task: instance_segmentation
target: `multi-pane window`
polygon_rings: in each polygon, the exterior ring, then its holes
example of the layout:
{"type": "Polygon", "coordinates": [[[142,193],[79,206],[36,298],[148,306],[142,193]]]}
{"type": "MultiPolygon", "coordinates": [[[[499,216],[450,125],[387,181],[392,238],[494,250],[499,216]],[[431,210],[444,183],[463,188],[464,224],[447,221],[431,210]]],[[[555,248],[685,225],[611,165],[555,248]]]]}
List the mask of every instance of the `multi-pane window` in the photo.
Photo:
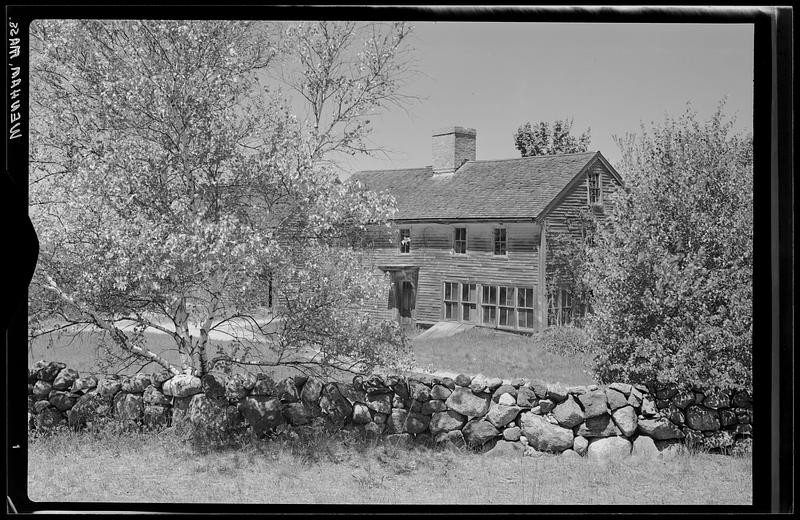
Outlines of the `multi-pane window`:
{"type": "Polygon", "coordinates": [[[497,319],[497,287],[485,285],[482,288],[482,318],[481,320],[483,324],[494,325],[497,319]]]}
{"type": "Polygon", "coordinates": [[[406,254],[410,253],[411,241],[411,237],[410,228],[402,228],[399,230],[400,236],[400,254],[406,254]]]}
{"type": "Polygon", "coordinates": [[[458,288],[459,284],[456,282],[444,282],[444,318],[447,320],[458,320],[458,288]]]}
{"type": "Polygon", "coordinates": [[[505,228],[495,228],[494,231],[494,255],[507,255],[507,237],[505,228]]]}
{"type": "Polygon", "coordinates": [[[499,326],[511,327],[515,326],[515,300],[514,295],[515,289],[512,287],[504,287],[502,286],[498,288],[499,294],[499,326]]]}
{"type": "Polygon", "coordinates": [[[590,172],[588,176],[588,188],[589,204],[597,204],[601,202],[601,183],[600,176],[598,172],[590,172]]]}
{"type": "Polygon", "coordinates": [[[517,289],[518,299],[517,303],[518,323],[518,328],[534,328],[534,293],[532,288],[520,288],[517,289]]]}
{"type": "Polygon", "coordinates": [[[456,227],[454,233],[454,242],[453,246],[455,254],[466,254],[467,250],[467,227],[456,227]]]}
{"type": "Polygon", "coordinates": [[[465,283],[462,286],[462,296],[461,300],[462,304],[462,321],[474,321],[476,318],[477,310],[476,312],[477,304],[477,285],[465,283]]]}

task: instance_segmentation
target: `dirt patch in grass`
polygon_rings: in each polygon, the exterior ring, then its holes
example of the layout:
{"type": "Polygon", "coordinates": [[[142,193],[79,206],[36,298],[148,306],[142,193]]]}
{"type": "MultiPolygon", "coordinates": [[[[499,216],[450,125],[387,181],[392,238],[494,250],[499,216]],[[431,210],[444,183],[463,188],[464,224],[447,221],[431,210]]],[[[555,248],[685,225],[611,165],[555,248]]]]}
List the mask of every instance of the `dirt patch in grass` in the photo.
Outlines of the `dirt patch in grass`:
{"type": "Polygon", "coordinates": [[[486,376],[507,378],[520,377],[537,378],[549,382],[559,382],[570,385],[592,384],[594,381],[589,371],[591,355],[586,353],[558,354],[548,352],[537,340],[537,336],[525,336],[476,328],[450,337],[431,339],[416,339],[412,342],[417,365],[430,371],[443,370],[473,374],[482,373],[486,376]]]}
{"type": "Polygon", "coordinates": [[[484,455],[417,448],[412,450],[318,439],[310,444],[263,442],[236,449],[199,454],[172,432],[99,437],[86,433],[65,433],[29,442],[28,493],[33,501],[85,502],[270,503],[468,504],[744,504],[752,503],[752,467],[750,458],[706,454],[682,455],[670,460],[617,462],[603,466],[585,459],[572,460],[546,455],[539,458],[488,458],[484,455]]]}

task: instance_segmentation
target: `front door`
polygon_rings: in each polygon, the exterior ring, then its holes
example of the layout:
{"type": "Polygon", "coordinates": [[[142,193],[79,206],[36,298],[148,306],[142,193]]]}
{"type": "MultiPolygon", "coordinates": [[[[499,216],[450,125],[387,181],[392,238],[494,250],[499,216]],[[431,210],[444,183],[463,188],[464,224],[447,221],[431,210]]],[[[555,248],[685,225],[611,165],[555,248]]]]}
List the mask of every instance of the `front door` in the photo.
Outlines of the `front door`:
{"type": "Polygon", "coordinates": [[[400,324],[403,325],[413,325],[412,316],[412,312],[414,308],[415,300],[415,293],[413,284],[408,281],[402,281],[400,285],[400,292],[399,296],[400,302],[399,308],[400,324]]]}

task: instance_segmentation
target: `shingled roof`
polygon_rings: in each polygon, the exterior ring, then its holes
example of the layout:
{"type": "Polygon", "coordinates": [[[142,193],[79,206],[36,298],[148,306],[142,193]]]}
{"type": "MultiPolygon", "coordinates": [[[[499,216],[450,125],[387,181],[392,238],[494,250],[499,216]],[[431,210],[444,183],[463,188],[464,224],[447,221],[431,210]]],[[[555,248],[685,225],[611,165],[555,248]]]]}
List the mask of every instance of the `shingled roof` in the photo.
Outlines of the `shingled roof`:
{"type": "Polygon", "coordinates": [[[529,219],[538,217],[554,198],[597,157],[602,157],[598,151],[581,153],[496,160],[468,161],[453,174],[434,176],[431,167],[411,169],[368,171],[356,173],[355,177],[373,191],[387,190],[396,198],[398,210],[394,220],[416,220],[529,219]]]}

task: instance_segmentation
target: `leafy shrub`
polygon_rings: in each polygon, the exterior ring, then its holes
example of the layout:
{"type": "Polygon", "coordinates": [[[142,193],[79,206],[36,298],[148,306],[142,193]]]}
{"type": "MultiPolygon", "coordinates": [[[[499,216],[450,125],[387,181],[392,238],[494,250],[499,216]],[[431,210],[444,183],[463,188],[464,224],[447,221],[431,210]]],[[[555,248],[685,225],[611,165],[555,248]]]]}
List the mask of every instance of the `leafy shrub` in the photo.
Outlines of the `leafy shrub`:
{"type": "Polygon", "coordinates": [[[587,333],[582,329],[570,326],[554,326],[548,328],[537,334],[535,341],[546,351],[556,355],[567,356],[589,352],[590,345],[587,333]]]}
{"type": "Polygon", "coordinates": [[[586,275],[593,292],[593,314],[587,322],[595,357],[595,372],[600,383],[616,380],[647,384],[677,382],[703,387],[752,388],[752,137],[732,134],[732,122],[722,116],[722,103],[708,122],[699,122],[691,109],[675,120],[668,118],[664,124],[617,141],[622,152],[621,172],[627,186],[612,196],[614,211],[595,236],[595,246],[589,248],[586,275]]]}

